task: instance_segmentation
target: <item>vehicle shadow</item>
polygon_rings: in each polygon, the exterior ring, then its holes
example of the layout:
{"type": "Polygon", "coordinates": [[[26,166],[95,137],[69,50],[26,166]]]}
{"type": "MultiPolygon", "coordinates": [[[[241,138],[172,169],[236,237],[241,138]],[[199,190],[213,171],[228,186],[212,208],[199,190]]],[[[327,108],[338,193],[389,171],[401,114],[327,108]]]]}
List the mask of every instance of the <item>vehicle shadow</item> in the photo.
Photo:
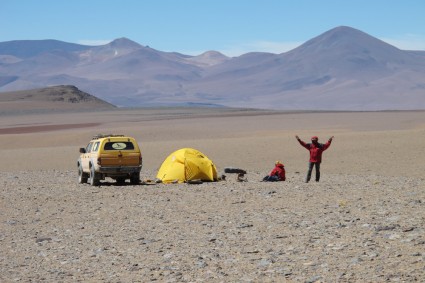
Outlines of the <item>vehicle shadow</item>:
{"type": "MultiPolygon", "coordinates": [[[[122,187],[137,186],[142,184],[140,183],[136,184],[132,184],[129,182],[117,182],[112,180],[110,181],[100,181],[98,185],[92,187],[122,187]]],[[[88,182],[86,185],[90,186],[90,184],[88,182]]]]}

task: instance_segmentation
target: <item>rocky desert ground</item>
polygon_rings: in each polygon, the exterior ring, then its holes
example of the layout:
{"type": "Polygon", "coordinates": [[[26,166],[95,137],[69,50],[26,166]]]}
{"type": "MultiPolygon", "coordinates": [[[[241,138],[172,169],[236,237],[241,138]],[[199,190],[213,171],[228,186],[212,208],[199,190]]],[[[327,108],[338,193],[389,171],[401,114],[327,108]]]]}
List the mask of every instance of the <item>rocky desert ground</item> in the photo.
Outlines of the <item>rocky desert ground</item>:
{"type": "Polygon", "coordinates": [[[0,282],[328,282],[425,282],[425,162],[423,151],[425,136],[425,112],[317,112],[305,113],[231,109],[123,109],[88,112],[15,113],[9,109],[0,119],[0,282]],[[77,184],[76,162],[79,147],[84,147],[93,135],[98,133],[121,133],[133,136],[139,141],[144,160],[142,179],[153,179],[161,163],[172,151],[184,147],[195,147],[213,160],[220,172],[226,167],[237,167],[248,170],[246,182],[238,182],[233,174],[226,174],[226,181],[198,184],[117,185],[108,179],[98,187],[77,184]],[[322,142],[335,135],[334,141],[323,157],[321,182],[303,183],[309,153],[296,142],[295,134],[307,141],[316,134],[322,142]],[[282,160],[288,174],[286,182],[270,183],[260,181],[273,167],[275,160],[282,160]]]}

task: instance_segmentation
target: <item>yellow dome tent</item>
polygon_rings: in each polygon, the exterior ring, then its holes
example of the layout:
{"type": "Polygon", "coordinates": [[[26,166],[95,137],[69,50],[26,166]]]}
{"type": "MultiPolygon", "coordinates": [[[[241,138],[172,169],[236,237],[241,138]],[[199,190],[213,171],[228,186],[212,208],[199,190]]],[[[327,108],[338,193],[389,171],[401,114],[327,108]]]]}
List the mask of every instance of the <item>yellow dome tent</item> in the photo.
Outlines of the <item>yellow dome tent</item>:
{"type": "Polygon", "coordinates": [[[211,181],[217,181],[217,171],[213,162],[205,155],[199,151],[191,148],[182,148],[170,154],[163,162],[157,174],[157,179],[160,179],[164,183],[181,183],[194,180],[211,181]]]}

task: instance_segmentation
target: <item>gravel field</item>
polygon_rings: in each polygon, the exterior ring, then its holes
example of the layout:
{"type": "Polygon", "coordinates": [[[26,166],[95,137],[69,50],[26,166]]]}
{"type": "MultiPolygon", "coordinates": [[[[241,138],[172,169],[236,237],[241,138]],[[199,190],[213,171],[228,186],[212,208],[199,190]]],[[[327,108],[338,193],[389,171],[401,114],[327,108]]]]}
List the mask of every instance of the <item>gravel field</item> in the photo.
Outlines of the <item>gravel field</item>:
{"type": "MultiPolygon", "coordinates": [[[[237,182],[234,174],[226,174],[226,181],[198,184],[118,186],[107,180],[99,187],[77,184],[76,171],[46,170],[2,173],[0,179],[1,189],[0,240],[1,244],[0,265],[0,281],[5,282],[291,282],[425,282],[425,276],[425,192],[424,180],[416,178],[326,174],[320,183],[303,183],[301,174],[288,174],[287,182],[271,183],[261,182],[262,176],[259,172],[247,173],[247,182],[237,182]]],[[[143,172],[151,177],[155,172],[143,172]]]]}

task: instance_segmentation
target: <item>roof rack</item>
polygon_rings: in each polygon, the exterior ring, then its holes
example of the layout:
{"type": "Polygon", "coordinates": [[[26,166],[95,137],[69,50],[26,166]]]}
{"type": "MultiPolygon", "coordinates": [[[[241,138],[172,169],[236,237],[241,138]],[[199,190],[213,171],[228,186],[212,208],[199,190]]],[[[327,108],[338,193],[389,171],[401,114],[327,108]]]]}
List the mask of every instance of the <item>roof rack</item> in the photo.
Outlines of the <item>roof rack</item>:
{"type": "Polygon", "coordinates": [[[124,135],[108,134],[98,134],[92,137],[94,138],[91,139],[97,139],[111,137],[124,137],[124,135]]]}

